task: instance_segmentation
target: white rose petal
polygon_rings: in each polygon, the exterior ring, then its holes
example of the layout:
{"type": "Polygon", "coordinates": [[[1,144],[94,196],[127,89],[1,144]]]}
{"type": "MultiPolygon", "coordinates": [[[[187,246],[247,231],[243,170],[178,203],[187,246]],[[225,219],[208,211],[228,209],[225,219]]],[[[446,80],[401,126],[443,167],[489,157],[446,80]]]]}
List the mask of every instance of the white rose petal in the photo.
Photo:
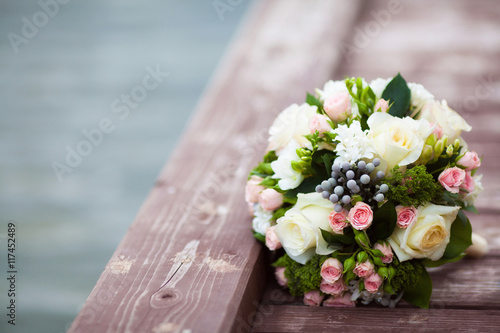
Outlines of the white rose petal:
{"type": "Polygon", "coordinates": [[[335,207],[329,200],[322,198],[321,194],[315,193],[298,194],[296,205],[284,214],[286,215],[277,220],[276,233],[286,252],[291,258],[300,263],[305,264],[315,253],[325,255],[332,253],[336,249],[328,246],[327,242],[323,238],[320,229],[333,233],[328,221],[328,217],[335,207]]]}
{"type": "Polygon", "coordinates": [[[293,140],[298,143],[300,147],[306,147],[310,146],[310,142],[303,136],[310,134],[309,121],[317,112],[317,107],[305,103],[301,105],[293,104],[281,112],[274,121],[269,130],[269,141],[268,150],[275,150],[278,156],[281,154],[283,149],[293,140]]]}
{"type": "Polygon", "coordinates": [[[371,115],[368,120],[368,124],[370,128],[368,135],[379,156],[387,163],[387,169],[391,170],[395,165],[404,166],[416,161],[419,158],[423,148],[425,140],[431,132],[430,124],[424,119],[418,121],[408,117],[402,118],[394,117],[388,114],[378,112],[371,115]]]}
{"type": "Polygon", "coordinates": [[[460,137],[462,131],[468,132],[471,130],[471,126],[455,111],[448,107],[447,102],[443,100],[441,103],[436,101],[425,104],[421,111],[418,119],[425,119],[432,123],[440,126],[443,130],[443,135],[448,136],[448,142],[452,143],[460,137]]]}

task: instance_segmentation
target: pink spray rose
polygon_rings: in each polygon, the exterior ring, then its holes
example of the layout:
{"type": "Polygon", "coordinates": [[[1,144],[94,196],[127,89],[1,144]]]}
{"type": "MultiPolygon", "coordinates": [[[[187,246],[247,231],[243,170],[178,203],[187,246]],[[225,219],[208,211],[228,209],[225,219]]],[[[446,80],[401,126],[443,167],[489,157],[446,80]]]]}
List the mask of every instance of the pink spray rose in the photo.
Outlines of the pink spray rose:
{"type": "Polygon", "coordinates": [[[431,127],[434,127],[434,129],[432,133],[435,134],[437,139],[439,139],[443,136],[444,132],[442,127],[438,124],[430,123],[431,127]]]}
{"type": "Polygon", "coordinates": [[[355,206],[351,208],[348,214],[348,219],[354,229],[359,230],[364,230],[368,228],[372,224],[373,218],[373,212],[371,208],[368,204],[361,202],[357,202],[355,206]]]}
{"type": "Polygon", "coordinates": [[[333,231],[337,234],[343,234],[343,229],[348,225],[346,221],[347,221],[347,218],[348,214],[347,210],[344,209],[340,212],[332,211],[328,217],[329,221],[329,224],[333,231]]]}
{"type": "Polygon", "coordinates": [[[327,299],[323,302],[323,306],[328,307],[355,307],[356,302],[351,300],[352,294],[353,293],[347,292],[342,296],[332,296],[327,299]]]}
{"type": "Polygon", "coordinates": [[[391,263],[393,259],[393,253],[390,245],[385,243],[376,243],[373,249],[380,250],[384,255],[381,259],[383,263],[388,264],[386,263],[391,263]]]}
{"type": "Polygon", "coordinates": [[[464,155],[458,162],[458,164],[464,167],[466,167],[466,171],[470,171],[477,168],[481,165],[481,161],[477,153],[473,151],[469,151],[464,154],[464,155]]]}
{"type": "Polygon", "coordinates": [[[383,280],[381,276],[376,273],[371,274],[371,275],[364,279],[364,284],[367,291],[371,293],[374,293],[378,291],[383,282],[383,280]]]}
{"type": "Polygon", "coordinates": [[[259,184],[263,181],[263,178],[254,175],[250,177],[250,178],[247,182],[245,190],[245,199],[247,203],[257,203],[259,200],[259,194],[266,188],[263,186],[259,184]]]}
{"type": "Polygon", "coordinates": [[[288,280],[285,275],[285,272],[286,268],[284,267],[276,267],[275,272],[275,276],[278,284],[282,287],[287,287],[288,281],[288,280]]]}
{"type": "Polygon", "coordinates": [[[335,258],[328,258],[323,264],[321,268],[320,274],[323,279],[327,282],[331,284],[338,280],[342,277],[343,271],[343,266],[341,262],[337,259],[335,258]]]}
{"type": "Polygon", "coordinates": [[[473,191],[475,187],[475,182],[471,175],[471,171],[467,171],[465,175],[464,181],[460,187],[468,191],[469,193],[473,191]]]}
{"type": "Polygon", "coordinates": [[[348,289],[344,282],[342,278],[332,283],[334,284],[330,283],[323,279],[321,282],[320,287],[320,291],[326,294],[335,295],[339,295],[348,289]]]}
{"type": "Polygon", "coordinates": [[[378,100],[374,107],[374,110],[377,111],[380,109],[381,112],[387,112],[389,105],[387,101],[383,99],[379,99],[381,100],[378,100]]]}
{"type": "Polygon", "coordinates": [[[412,223],[417,220],[417,218],[418,210],[413,206],[408,207],[400,205],[398,205],[397,207],[396,205],[397,221],[397,225],[401,228],[406,228],[412,223]]]}
{"type": "Polygon", "coordinates": [[[326,113],[333,121],[337,122],[345,120],[351,113],[351,106],[350,97],[349,93],[345,92],[341,92],[336,94],[325,101],[323,106],[326,113]]]}
{"type": "Polygon", "coordinates": [[[369,261],[368,260],[362,263],[356,263],[354,270],[353,268],[353,273],[357,275],[357,276],[361,278],[365,278],[369,276],[374,272],[374,268],[373,264],[369,261]]]}
{"type": "Polygon", "coordinates": [[[321,295],[319,290],[312,290],[314,291],[310,291],[304,294],[304,298],[303,301],[305,305],[312,306],[319,306],[323,300],[324,299],[324,295],[321,295]]]}
{"type": "Polygon", "coordinates": [[[330,125],[327,121],[327,119],[324,115],[316,114],[310,118],[309,122],[309,126],[311,134],[313,134],[317,131],[320,133],[328,132],[332,129],[330,125]]]}
{"type": "Polygon", "coordinates": [[[259,202],[262,207],[263,210],[268,211],[273,211],[280,207],[283,203],[283,195],[275,190],[273,189],[264,189],[259,195],[259,202]]]}
{"type": "Polygon", "coordinates": [[[278,237],[275,230],[276,226],[271,226],[266,229],[265,236],[265,244],[269,249],[269,250],[273,251],[281,248],[282,246],[278,237]]]}
{"type": "Polygon", "coordinates": [[[458,167],[446,168],[439,176],[438,180],[444,188],[448,191],[452,193],[458,193],[460,187],[464,181],[466,172],[458,167]]]}

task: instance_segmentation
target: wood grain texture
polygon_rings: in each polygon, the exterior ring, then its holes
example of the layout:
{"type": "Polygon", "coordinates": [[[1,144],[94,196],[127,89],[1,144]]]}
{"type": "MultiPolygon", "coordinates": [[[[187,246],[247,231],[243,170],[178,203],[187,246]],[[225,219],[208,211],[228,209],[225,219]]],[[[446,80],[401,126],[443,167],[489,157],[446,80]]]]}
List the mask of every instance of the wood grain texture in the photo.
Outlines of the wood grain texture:
{"type": "Polygon", "coordinates": [[[432,309],[428,310],[403,308],[385,309],[372,307],[358,308],[328,308],[322,307],[316,308],[301,306],[284,305],[275,307],[261,306],[252,332],[359,332],[365,331],[370,332],[493,332],[498,332],[500,325],[498,321],[500,310],[464,310],[432,309]]]}
{"type": "Polygon", "coordinates": [[[262,247],[250,235],[250,216],[243,198],[243,189],[249,169],[261,158],[266,142],[264,134],[277,113],[287,105],[305,99],[305,93],[322,84],[339,64],[339,51],[331,47],[345,37],[358,13],[358,1],[283,1],[257,2],[244,28],[221,65],[212,83],[201,101],[183,138],[124,238],[111,259],[71,328],[69,332],[210,332],[249,331],[266,281],[262,247]]]}

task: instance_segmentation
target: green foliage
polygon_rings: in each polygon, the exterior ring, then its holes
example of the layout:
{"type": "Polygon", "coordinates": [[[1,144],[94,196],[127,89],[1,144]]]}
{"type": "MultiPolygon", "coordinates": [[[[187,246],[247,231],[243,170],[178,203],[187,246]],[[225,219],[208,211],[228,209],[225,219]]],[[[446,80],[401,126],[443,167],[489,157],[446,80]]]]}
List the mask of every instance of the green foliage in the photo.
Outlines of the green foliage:
{"type": "Polygon", "coordinates": [[[333,234],[329,232],[322,229],[320,229],[322,234],[323,239],[330,245],[339,246],[347,245],[351,245],[355,243],[354,236],[354,235],[351,228],[345,228],[344,230],[344,234],[333,234]]]}
{"type": "Polygon", "coordinates": [[[375,211],[373,218],[372,226],[368,229],[370,237],[370,239],[373,244],[380,240],[384,240],[391,236],[396,226],[397,216],[394,204],[390,201],[388,201],[375,211]]]}
{"type": "Polygon", "coordinates": [[[307,94],[306,99],[306,103],[312,106],[317,106],[318,110],[320,114],[325,114],[325,112],[323,108],[323,104],[319,99],[312,95],[308,93],[307,94]]]}
{"type": "Polygon", "coordinates": [[[402,118],[408,115],[410,105],[411,93],[404,78],[398,73],[388,84],[382,94],[382,98],[386,100],[391,107],[388,113],[396,117],[402,118]]]}
{"type": "Polygon", "coordinates": [[[264,161],[259,163],[256,167],[251,170],[249,177],[255,175],[264,178],[274,174],[274,172],[271,167],[271,162],[275,161],[277,158],[275,151],[270,151],[264,156],[263,160],[264,161]]]}
{"type": "Polygon", "coordinates": [[[409,261],[405,261],[395,265],[396,271],[395,275],[392,279],[391,284],[395,291],[399,291],[407,288],[411,288],[417,286],[425,268],[419,261],[415,260],[411,260],[409,261]]]}
{"type": "Polygon", "coordinates": [[[286,254],[279,259],[272,265],[275,267],[285,267],[285,276],[288,280],[288,286],[292,295],[297,296],[301,295],[309,291],[319,289],[321,278],[320,272],[321,270],[321,266],[328,256],[315,255],[304,265],[301,264],[295,261],[286,254]]]}
{"type": "Polygon", "coordinates": [[[348,91],[354,101],[358,106],[360,116],[359,120],[362,128],[364,130],[368,129],[367,120],[374,111],[373,109],[375,105],[376,101],[376,97],[372,89],[368,86],[363,89],[362,78],[346,78],[345,82],[348,91]],[[354,85],[356,88],[356,93],[354,93],[354,85]]]}
{"type": "Polygon", "coordinates": [[[255,230],[252,230],[253,236],[258,240],[261,242],[265,243],[265,236],[259,233],[254,231],[255,230]]]}
{"type": "Polygon", "coordinates": [[[408,302],[418,307],[428,309],[431,296],[432,292],[432,281],[426,269],[422,267],[420,272],[420,276],[415,284],[411,284],[407,285],[404,289],[403,299],[408,302]]]}
{"type": "Polygon", "coordinates": [[[384,183],[389,184],[389,190],[386,197],[391,200],[396,204],[400,204],[404,206],[413,206],[417,207],[424,204],[435,200],[441,197],[443,189],[440,185],[435,182],[433,176],[427,172],[426,167],[422,165],[419,165],[407,170],[403,173],[399,171],[399,166],[397,166],[391,171],[393,176],[385,178],[384,183]]]}

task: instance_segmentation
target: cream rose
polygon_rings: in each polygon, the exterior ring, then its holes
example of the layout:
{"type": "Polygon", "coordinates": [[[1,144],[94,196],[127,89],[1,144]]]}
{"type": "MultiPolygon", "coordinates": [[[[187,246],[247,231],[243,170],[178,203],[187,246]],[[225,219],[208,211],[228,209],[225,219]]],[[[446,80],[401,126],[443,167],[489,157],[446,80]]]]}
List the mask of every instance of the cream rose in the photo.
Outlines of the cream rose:
{"type": "Polygon", "coordinates": [[[395,165],[405,166],[415,161],[419,158],[423,148],[425,140],[431,132],[430,123],[426,120],[420,120],[418,121],[408,117],[402,118],[398,118],[386,113],[376,112],[369,117],[368,122],[370,129],[368,136],[372,141],[372,143],[380,157],[387,163],[387,170],[391,170],[395,165]]]}
{"type": "Polygon", "coordinates": [[[428,258],[434,261],[438,260],[442,257],[450,239],[450,233],[451,225],[454,221],[460,208],[461,207],[442,206],[429,203],[418,208],[418,219],[405,229],[397,227],[392,235],[388,240],[392,248],[400,261],[404,261],[414,258],[428,258]]]}
{"type": "Polygon", "coordinates": [[[310,134],[309,122],[311,117],[317,114],[317,107],[305,103],[301,105],[293,104],[281,112],[274,121],[269,130],[269,141],[268,150],[275,150],[278,156],[279,156],[281,152],[293,138],[301,147],[307,147],[311,143],[303,136],[309,134],[310,134]]]}
{"type": "Polygon", "coordinates": [[[329,232],[333,232],[329,224],[328,216],[335,207],[329,200],[325,199],[319,193],[298,194],[298,200],[294,207],[286,212],[285,215],[277,220],[276,233],[283,247],[288,255],[297,262],[304,264],[316,253],[323,255],[331,254],[335,249],[329,246],[322,237],[320,228],[329,232]]]}
{"type": "Polygon", "coordinates": [[[454,140],[460,137],[462,131],[470,132],[471,126],[455,111],[448,107],[447,102],[443,100],[442,102],[434,101],[426,103],[422,109],[418,119],[425,119],[432,123],[439,125],[443,129],[443,134],[448,137],[448,142],[454,142],[454,140]]]}

